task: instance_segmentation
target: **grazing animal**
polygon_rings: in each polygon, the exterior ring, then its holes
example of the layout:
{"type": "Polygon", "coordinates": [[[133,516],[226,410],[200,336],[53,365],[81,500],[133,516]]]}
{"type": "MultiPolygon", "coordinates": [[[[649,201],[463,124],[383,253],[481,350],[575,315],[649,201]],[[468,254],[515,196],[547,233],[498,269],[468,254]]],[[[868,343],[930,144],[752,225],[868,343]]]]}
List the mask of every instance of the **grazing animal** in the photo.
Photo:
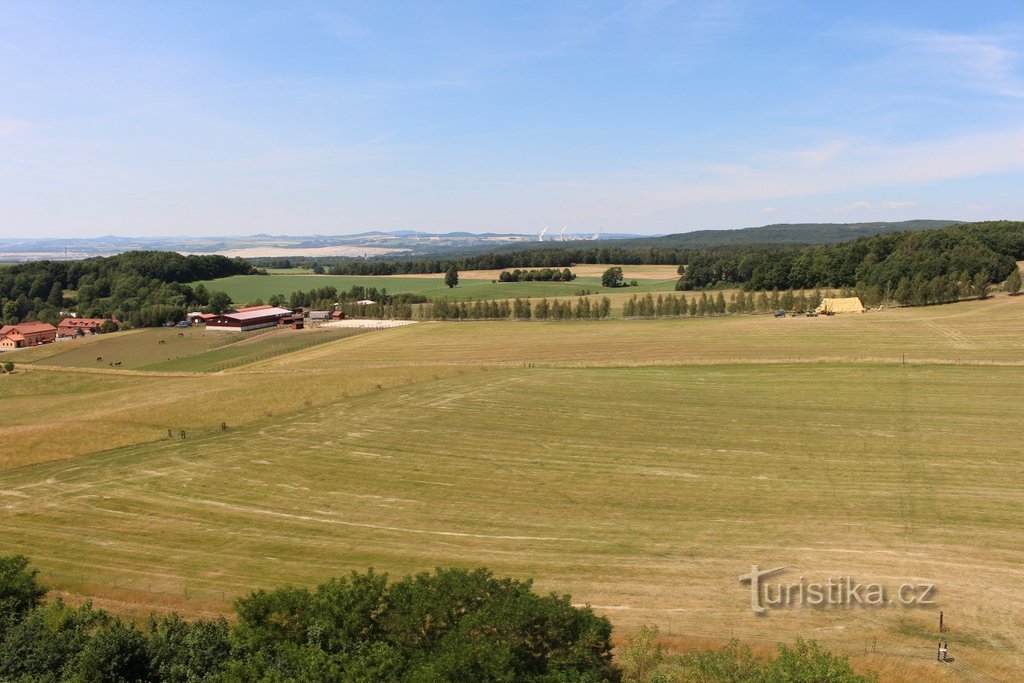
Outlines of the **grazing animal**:
{"type": "Polygon", "coordinates": [[[97,357],[96,360],[96,362],[102,362],[102,357],[97,357]]]}
{"type": "Polygon", "coordinates": [[[119,361],[115,363],[115,366],[119,366],[123,363],[120,361],[119,361]]]}
{"type": "Polygon", "coordinates": [[[178,335],[179,337],[183,337],[184,335],[184,333],[179,332],[178,335]]]}
{"type": "Polygon", "coordinates": [[[166,340],[160,340],[159,339],[158,344],[165,344],[166,342],[166,340]]]}

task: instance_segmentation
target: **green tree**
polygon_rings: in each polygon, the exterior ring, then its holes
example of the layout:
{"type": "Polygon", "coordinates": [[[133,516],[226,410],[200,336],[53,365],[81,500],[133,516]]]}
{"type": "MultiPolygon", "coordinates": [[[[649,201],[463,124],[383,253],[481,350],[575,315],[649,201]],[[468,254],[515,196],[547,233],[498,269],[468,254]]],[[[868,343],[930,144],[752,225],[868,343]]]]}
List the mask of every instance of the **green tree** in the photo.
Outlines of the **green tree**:
{"type": "Polygon", "coordinates": [[[132,625],[127,625],[116,619],[112,619],[108,626],[97,631],[82,650],[74,665],[75,673],[71,680],[91,683],[95,681],[140,682],[150,680],[149,659],[144,636],[132,625]]]}
{"type": "Polygon", "coordinates": [[[222,618],[215,621],[185,621],[175,614],[157,619],[151,616],[146,629],[146,635],[151,671],[156,680],[180,683],[203,680],[217,673],[230,657],[231,651],[228,622],[222,618]]]}
{"type": "Polygon", "coordinates": [[[455,264],[451,264],[446,270],[444,280],[446,286],[453,288],[458,285],[459,279],[459,272],[457,267],[455,264]]]}
{"type": "Polygon", "coordinates": [[[3,319],[8,324],[15,324],[20,322],[19,309],[17,302],[14,300],[7,300],[3,306],[3,319]]]}
{"type": "MultiPolygon", "coordinates": [[[[7,629],[17,623],[29,611],[39,606],[48,590],[37,583],[37,571],[29,568],[29,560],[20,554],[13,556],[0,556],[0,641],[7,629]]],[[[6,361],[3,365],[5,372],[12,372],[14,365],[6,361]]]]}
{"type": "Polygon", "coordinates": [[[1015,296],[1019,294],[1022,286],[1022,279],[1019,267],[1011,272],[1005,283],[1004,288],[1010,295],[1015,296]]]}
{"type": "Polygon", "coordinates": [[[218,291],[210,294],[208,306],[211,312],[219,314],[227,312],[231,307],[232,302],[230,296],[223,292],[218,291]]]}
{"type": "Polygon", "coordinates": [[[991,290],[990,274],[987,270],[983,270],[974,277],[973,283],[974,287],[973,288],[975,293],[979,299],[987,299],[991,290]]]}
{"type": "Polygon", "coordinates": [[[112,320],[108,318],[104,320],[99,329],[99,333],[109,333],[118,331],[118,325],[112,320]]]}
{"type": "Polygon", "coordinates": [[[815,641],[806,641],[798,637],[795,646],[791,648],[783,644],[778,646],[778,655],[764,667],[761,673],[762,680],[771,681],[817,681],[833,683],[867,683],[878,680],[876,676],[864,676],[855,674],[850,665],[847,657],[841,657],[821,648],[815,641]]]}
{"type": "Polygon", "coordinates": [[[623,271],[621,267],[615,266],[609,268],[602,274],[601,283],[603,287],[614,288],[623,286],[623,271]]]}
{"type": "Polygon", "coordinates": [[[641,625],[635,634],[627,636],[619,657],[623,683],[648,683],[664,660],[663,648],[655,642],[659,632],[657,627],[653,625],[641,625]]]}
{"type": "Polygon", "coordinates": [[[9,361],[5,361],[2,365],[4,372],[8,373],[12,373],[15,367],[13,363],[9,361]]]}
{"type": "Polygon", "coordinates": [[[47,302],[51,307],[60,308],[63,304],[63,289],[61,283],[57,281],[54,281],[47,298],[47,302]]]}

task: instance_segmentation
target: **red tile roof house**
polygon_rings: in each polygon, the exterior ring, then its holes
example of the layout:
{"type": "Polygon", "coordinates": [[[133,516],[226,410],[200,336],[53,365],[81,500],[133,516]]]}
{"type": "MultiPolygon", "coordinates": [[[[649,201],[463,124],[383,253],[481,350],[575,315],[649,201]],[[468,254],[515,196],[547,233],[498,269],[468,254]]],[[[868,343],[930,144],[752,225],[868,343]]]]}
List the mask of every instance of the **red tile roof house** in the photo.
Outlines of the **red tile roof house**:
{"type": "Polygon", "coordinates": [[[88,318],[66,318],[58,323],[57,330],[57,335],[61,337],[72,337],[81,336],[85,334],[97,334],[106,319],[88,318]]]}
{"type": "Polygon", "coordinates": [[[206,331],[218,330],[229,331],[244,331],[277,326],[282,317],[291,317],[292,311],[288,309],[268,306],[244,308],[235,313],[219,314],[206,320],[206,331]]]}
{"type": "Polygon", "coordinates": [[[37,322],[30,322],[0,327],[0,349],[15,349],[55,341],[57,333],[57,328],[47,323],[37,322]]]}

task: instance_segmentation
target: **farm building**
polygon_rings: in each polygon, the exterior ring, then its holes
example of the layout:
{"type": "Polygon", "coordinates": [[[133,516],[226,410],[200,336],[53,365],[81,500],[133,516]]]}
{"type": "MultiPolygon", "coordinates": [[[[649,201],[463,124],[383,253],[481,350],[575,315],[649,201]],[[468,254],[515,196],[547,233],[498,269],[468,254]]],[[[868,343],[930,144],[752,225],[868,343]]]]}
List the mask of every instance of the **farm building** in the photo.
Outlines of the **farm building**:
{"type": "Polygon", "coordinates": [[[332,320],[340,320],[345,319],[346,315],[344,311],[336,310],[331,312],[330,316],[332,320]]]}
{"type": "Polygon", "coordinates": [[[849,313],[854,312],[859,313],[863,313],[865,309],[861,301],[858,297],[850,297],[846,298],[826,298],[822,299],[821,304],[814,310],[820,314],[824,314],[828,315],[840,313],[849,313]]]}
{"type": "Polygon", "coordinates": [[[57,328],[47,323],[37,322],[29,322],[0,327],[0,349],[8,350],[52,342],[57,338],[57,328]]]}
{"type": "Polygon", "coordinates": [[[293,315],[291,310],[282,308],[266,306],[244,308],[234,313],[215,314],[206,319],[206,330],[236,331],[237,332],[246,331],[277,326],[282,318],[289,318],[293,315]]]}
{"type": "Polygon", "coordinates": [[[308,318],[311,320],[328,320],[332,312],[324,310],[308,310],[308,318]]]}
{"type": "Polygon", "coordinates": [[[57,330],[57,336],[62,337],[73,337],[82,336],[86,334],[95,334],[99,332],[106,319],[94,318],[78,318],[72,317],[63,319],[58,323],[57,330]]]}

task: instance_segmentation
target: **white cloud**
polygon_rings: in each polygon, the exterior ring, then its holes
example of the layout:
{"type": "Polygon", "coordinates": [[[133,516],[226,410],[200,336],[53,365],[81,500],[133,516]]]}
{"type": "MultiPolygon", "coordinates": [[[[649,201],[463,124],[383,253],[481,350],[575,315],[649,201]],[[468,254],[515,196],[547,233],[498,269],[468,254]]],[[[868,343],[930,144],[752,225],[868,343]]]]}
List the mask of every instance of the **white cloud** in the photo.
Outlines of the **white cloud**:
{"type": "Polygon", "coordinates": [[[774,207],[764,207],[760,209],[760,213],[765,214],[770,214],[775,213],[779,210],[778,209],[774,207]]]}
{"type": "Polygon", "coordinates": [[[1004,96],[1024,99],[1024,87],[1014,71],[1021,55],[1005,46],[1007,39],[996,36],[929,32],[915,32],[903,34],[911,49],[931,58],[934,69],[944,72],[961,80],[961,84],[971,88],[982,88],[1004,96]]]}
{"type": "MultiPolygon", "coordinates": [[[[656,178],[661,187],[649,196],[649,200],[665,207],[748,201],[770,201],[782,198],[903,186],[961,178],[977,177],[1024,170],[1024,127],[896,145],[846,143],[842,152],[816,165],[803,164],[806,150],[767,152],[745,163],[706,163],[670,172],[674,179],[656,178]]],[[[887,208],[901,208],[909,205],[899,202],[889,202],[887,208]]],[[[650,173],[641,181],[651,185],[650,173]]],[[[855,205],[850,208],[869,208],[855,205]]]]}
{"type": "Polygon", "coordinates": [[[881,208],[893,209],[908,208],[916,207],[918,202],[912,201],[887,201],[880,204],[881,208]]]}
{"type": "Polygon", "coordinates": [[[1024,79],[1019,71],[1022,36],[1009,33],[997,35],[987,33],[958,33],[922,30],[894,29],[875,26],[840,35],[864,43],[881,46],[885,53],[879,61],[869,62],[868,67],[872,75],[884,79],[897,79],[903,82],[906,88],[919,88],[928,84],[941,86],[947,93],[951,90],[971,91],[1024,100],[1024,79]]]}

